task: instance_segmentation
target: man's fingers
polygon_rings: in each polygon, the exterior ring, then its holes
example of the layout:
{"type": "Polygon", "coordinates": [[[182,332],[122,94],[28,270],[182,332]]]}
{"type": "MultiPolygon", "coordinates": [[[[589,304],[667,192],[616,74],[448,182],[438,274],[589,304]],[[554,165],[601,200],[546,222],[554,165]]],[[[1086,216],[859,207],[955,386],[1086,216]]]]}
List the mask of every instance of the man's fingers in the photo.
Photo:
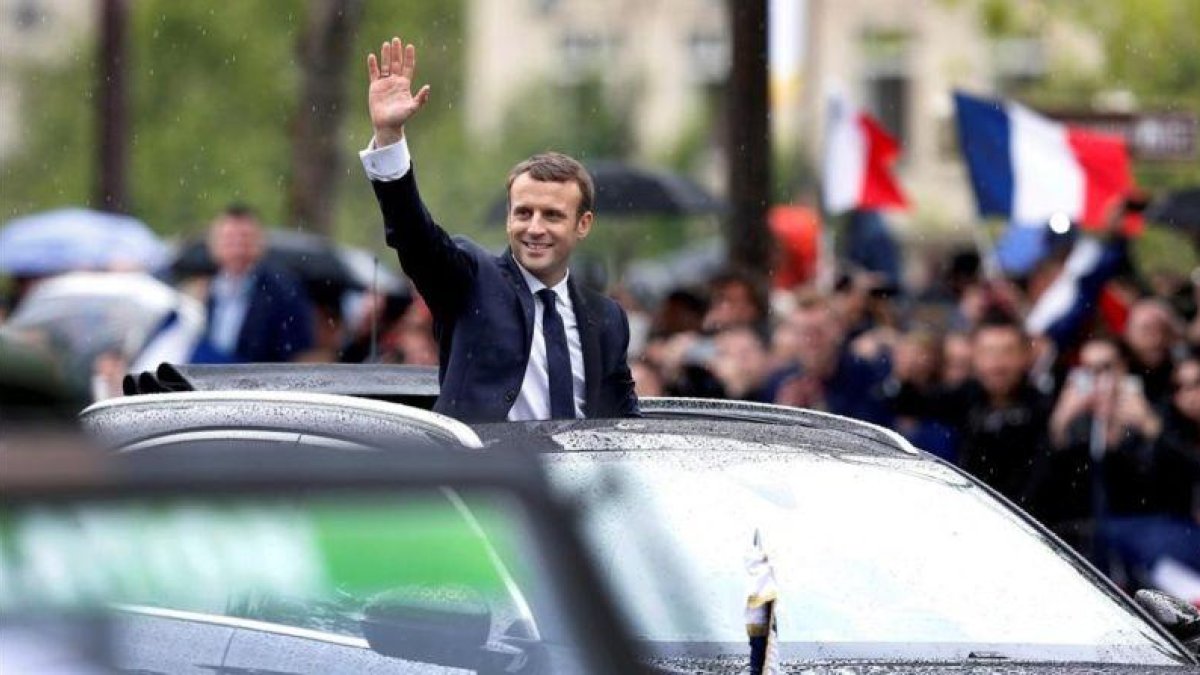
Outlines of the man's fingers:
{"type": "Polygon", "coordinates": [[[414,75],[416,59],[416,51],[414,45],[411,43],[404,47],[404,64],[400,74],[411,81],[414,75]]]}
{"type": "Polygon", "coordinates": [[[424,106],[429,97],[430,91],[430,85],[424,85],[415,97],[418,107],[424,106]]]}
{"type": "Polygon", "coordinates": [[[374,53],[370,53],[367,58],[367,66],[369,75],[369,79],[372,83],[380,78],[380,72],[378,62],[374,53]]]}
{"type": "Polygon", "coordinates": [[[390,73],[403,76],[404,64],[404,55],[403,44],[399,37],[393,37],[391,44],[391,58],[390,73]]]}
{"type": "Polygon", "coordinates": [[[391,49],[391,43],[385,42],[381,45],[380,56],[380,63],[379,63],[381,75],[385,77],[389,75],[391,71],[390,68],[392,62],[391,49]]]}

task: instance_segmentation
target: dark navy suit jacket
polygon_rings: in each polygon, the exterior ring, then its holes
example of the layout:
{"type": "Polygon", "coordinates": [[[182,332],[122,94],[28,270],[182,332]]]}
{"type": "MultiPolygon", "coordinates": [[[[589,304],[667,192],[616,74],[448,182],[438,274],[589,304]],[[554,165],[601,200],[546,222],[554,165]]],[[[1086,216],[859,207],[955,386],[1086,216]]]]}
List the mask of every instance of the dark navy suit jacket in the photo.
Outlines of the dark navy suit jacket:
{"type": "MultiPolygon", "coordinates": [[[[312,348],[314,343],[313,311],[303,284],[285,271],[266,264],[259,264],[251,274],[251,293],[245,317],[239,332],[234,355],[220,354],[211,346],[206,338],[193,357],[193,362],[282,362],[291,360],[296,354],[312,348]]],[[[210,296],[206,305],[210,326],[214,309],[214,299],[210,296]]]]}
{"type": "MultiPolygon", "coordinates": [[[[420,198],[412,167],[400,180],[372,183],[382,210],[387,244],[398,252],[400,264],[432,310],[439,347],[440,396],[433,410],[467,422],[504,421],[522,386],[533,339],[535,300],[509,250],[497,257],[465,238],[452,238],[435,223],[420,198]]],[[[640,411],[626,359],[629,337],[627,317],[615,302],[570,280],[568,284],[581,341],[585,384],[584,414],[588,417],[636,416],[640,411]]]]}

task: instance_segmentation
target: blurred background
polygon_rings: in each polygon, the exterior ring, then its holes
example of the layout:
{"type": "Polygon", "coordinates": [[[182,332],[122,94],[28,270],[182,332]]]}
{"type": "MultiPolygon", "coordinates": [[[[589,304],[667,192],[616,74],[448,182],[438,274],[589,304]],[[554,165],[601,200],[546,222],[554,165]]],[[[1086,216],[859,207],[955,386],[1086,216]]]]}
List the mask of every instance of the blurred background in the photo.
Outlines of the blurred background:
{"type": "MultiPolygon", "coordinates": [[[[64,205],[110,206],[135,214],[162,236],[196,234],[229,201],[253,202],[268,223],[323,233],[369,248],[382,245],[376,207],[353,154],[368,141],[362,57],[394,32],[422,49],[418,79],[433,86],[433,100],[413,130],[426,199],[442,221],[489,244],[503,242],[502,228],[489,227],[484,216],[508,168],[519,158],[551,146],[585,159],[621,158],[682,173],[728,197],[727,158],[734,25],[727,3],[715,0],[405,0],[295,0],[214,5],[153,0],[1,0],[0,5],[0,213],[5,219],[64,205]]],[[[1141,183],[1165,189],[1200,182],[1195,152],[1195,115],[1200,102],[1199,6],[1187,0],[1042,1],[1036,0],[770,0],[769,11],[769,197],[772,204],[802,200],[816,188],[826,92],[832,82],[851,93],[904,147],[897,170],[914,207],[893,219],[896,232],[912,252],[970,240],[977,219],[956,143],[951,92],[956,87],[1018,99],[1057,118],[1131,133],[1135,172],[1141,183]]],[[[1155,230],[1138,243],[1138,255],[1179,271],[1197,264],[1194,251],[1155,230]]],[[[650,256],[681,244],[687,233],[704,232],[704,221],[682,231],[678,226],[641,227],[637,255],[650,256]]],[[[599,247],[617,245],[610,228],[599,228],[599,247]]]]}

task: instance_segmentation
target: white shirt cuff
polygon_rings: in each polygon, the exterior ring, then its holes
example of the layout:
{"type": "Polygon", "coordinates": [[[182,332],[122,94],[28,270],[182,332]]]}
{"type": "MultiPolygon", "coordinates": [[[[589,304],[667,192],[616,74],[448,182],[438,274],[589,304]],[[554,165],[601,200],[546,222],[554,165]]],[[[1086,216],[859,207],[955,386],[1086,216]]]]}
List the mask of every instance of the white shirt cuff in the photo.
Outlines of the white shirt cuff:
{"type": "Polygon", "coordinates": [[[360,151],[359,155],[368,178],[374,181],[388,182],[398,180],[410,171],[411,159],[406,139],[402,139],[398,142],[381,148],[376,148],[375,139],[372,138],[367,148],[360,151]]]}

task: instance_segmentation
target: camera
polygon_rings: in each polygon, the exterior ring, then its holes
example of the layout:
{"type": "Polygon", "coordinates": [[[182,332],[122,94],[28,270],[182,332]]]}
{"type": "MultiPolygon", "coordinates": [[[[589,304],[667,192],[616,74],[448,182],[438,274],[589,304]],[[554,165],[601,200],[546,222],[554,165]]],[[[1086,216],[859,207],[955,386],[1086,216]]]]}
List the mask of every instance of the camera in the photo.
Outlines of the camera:
{"type": "MultiPolygon", "coordinates": [[[[1071,371],[1068,384],[1083,394],[1089,394],[1095,391],[1099,378],[1091,371],[1085,368],[1077,368],[1071,371]]],[[[1135,375],[1125,375],[1120,384],[1120,390],[1123,395],[1140,395],[1143,391],[1142,379],[1135,375]]]]}
{"type": "Polygon", "coordinates": [[[684,364],[693,365],[707,366],[716,355],[716,346],[714,341],[710,338],[704,338],[696,341],[688,348],[683,357],[684,364]]]}

